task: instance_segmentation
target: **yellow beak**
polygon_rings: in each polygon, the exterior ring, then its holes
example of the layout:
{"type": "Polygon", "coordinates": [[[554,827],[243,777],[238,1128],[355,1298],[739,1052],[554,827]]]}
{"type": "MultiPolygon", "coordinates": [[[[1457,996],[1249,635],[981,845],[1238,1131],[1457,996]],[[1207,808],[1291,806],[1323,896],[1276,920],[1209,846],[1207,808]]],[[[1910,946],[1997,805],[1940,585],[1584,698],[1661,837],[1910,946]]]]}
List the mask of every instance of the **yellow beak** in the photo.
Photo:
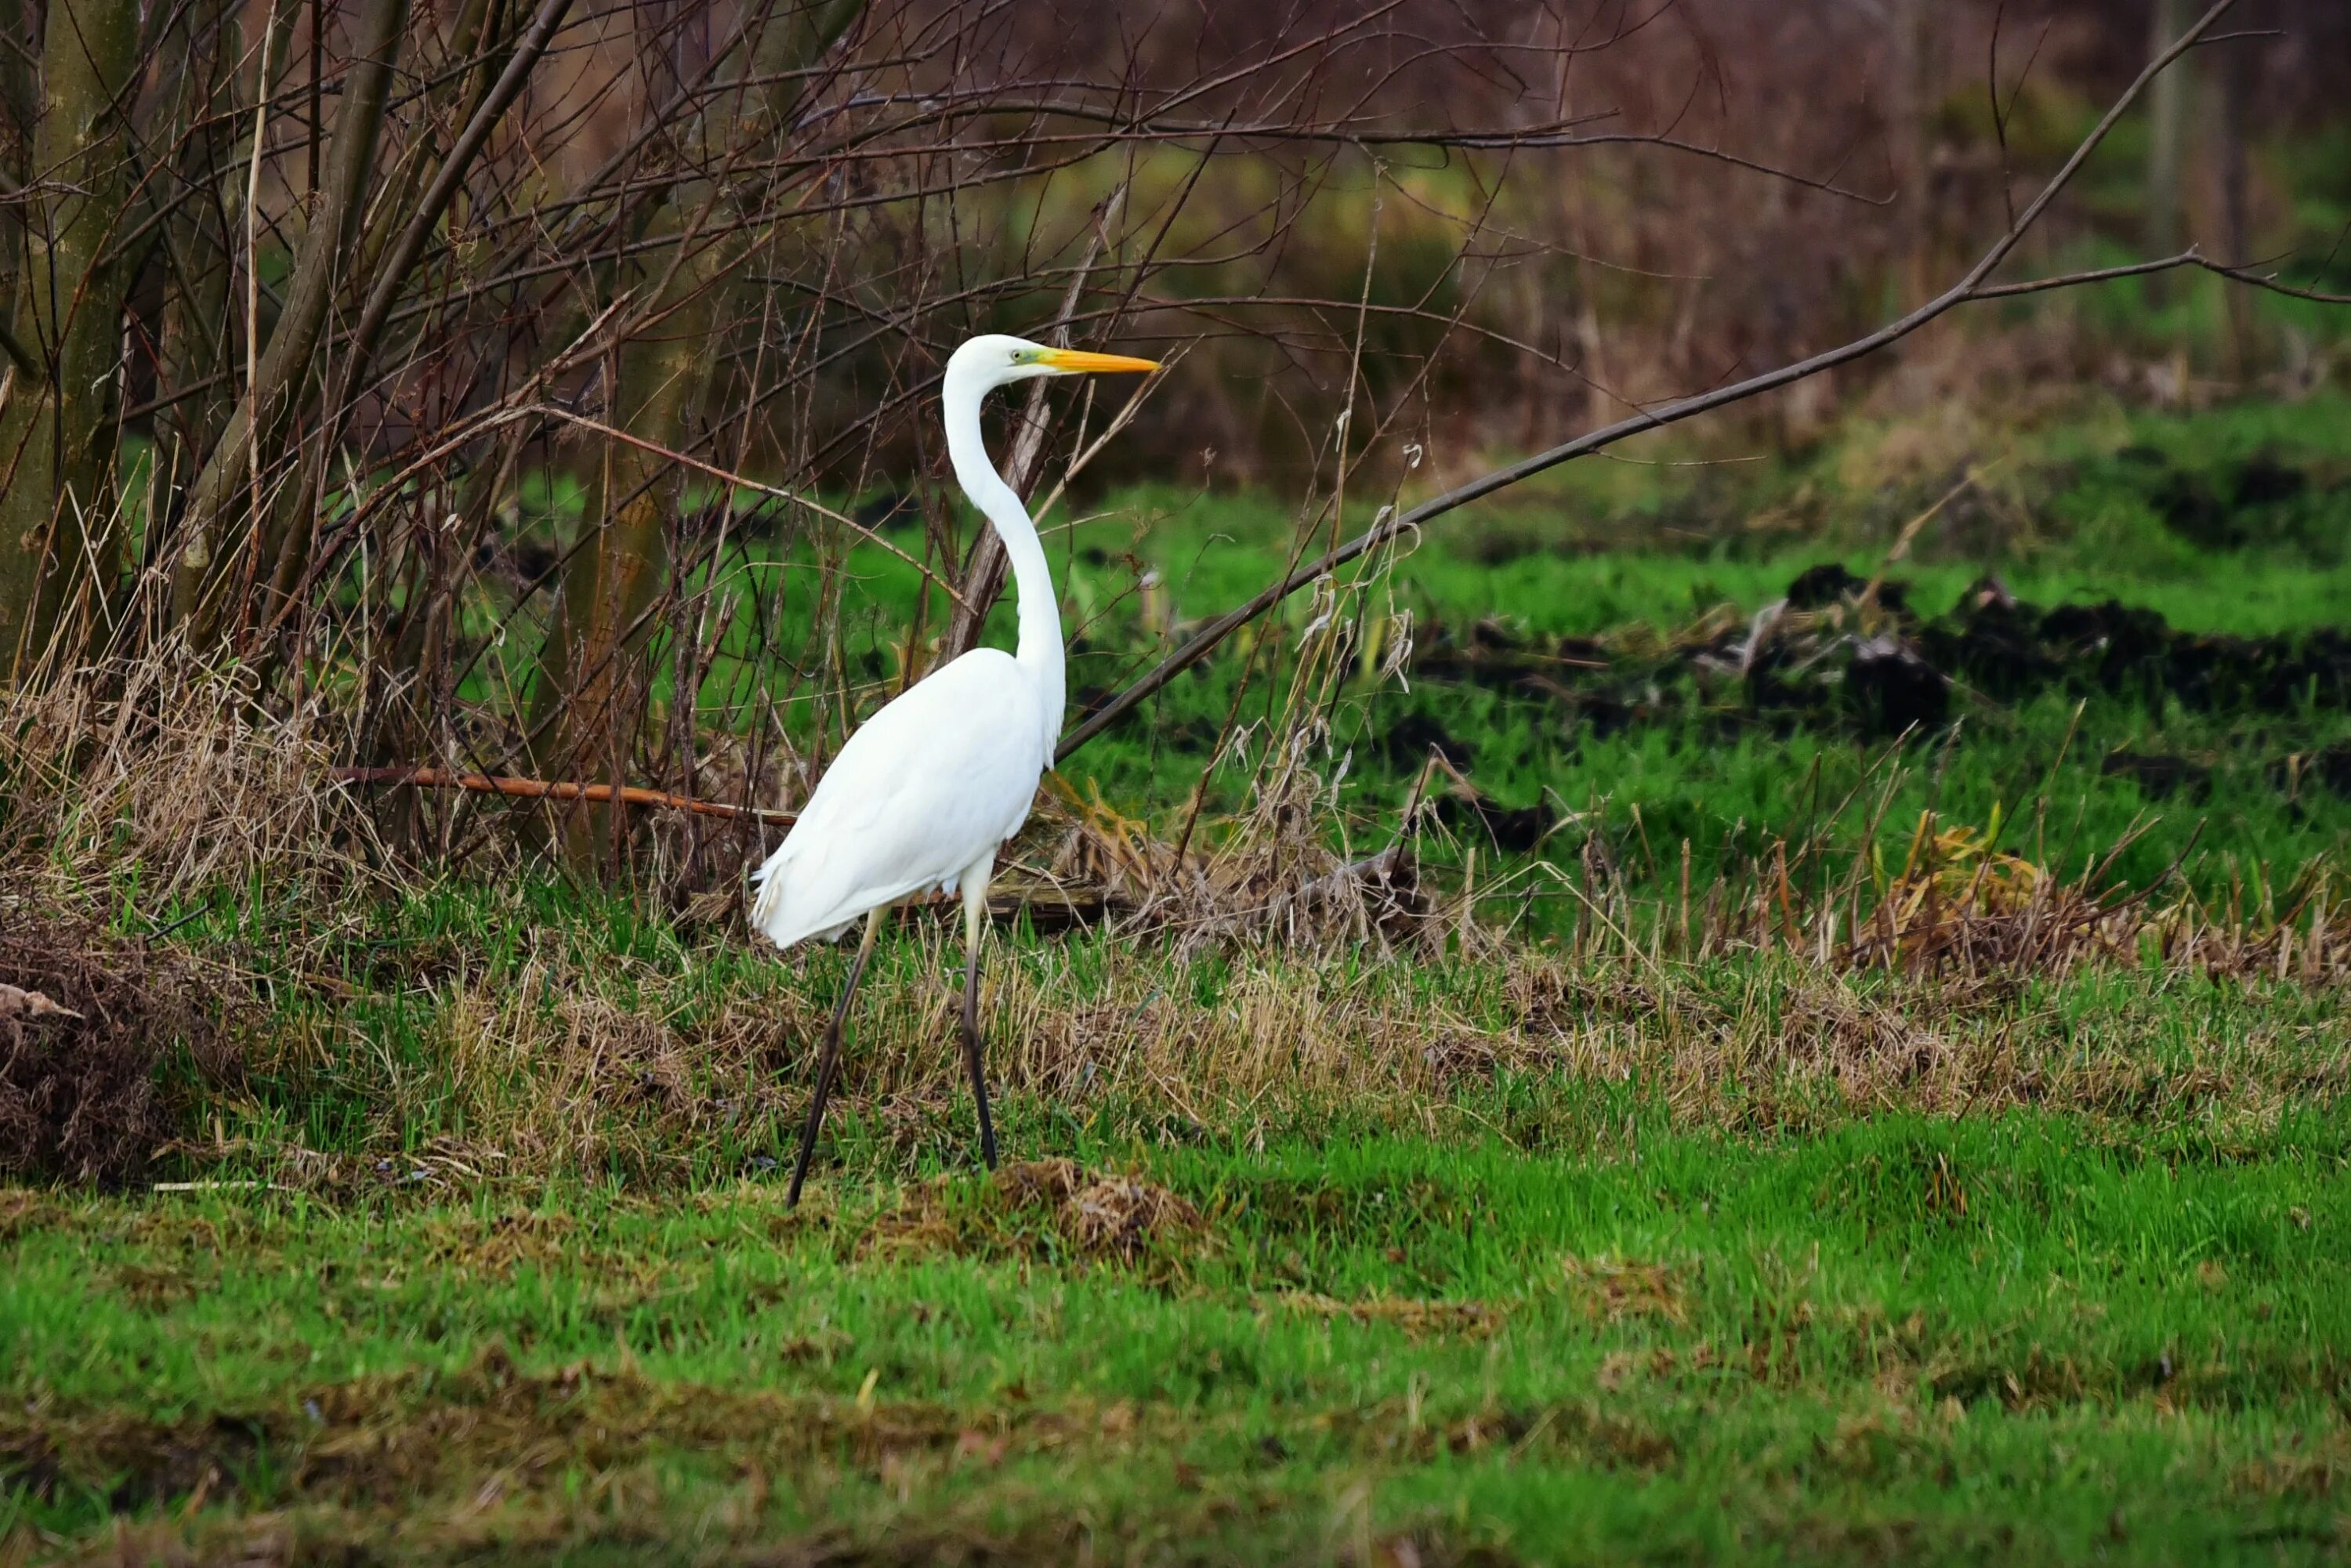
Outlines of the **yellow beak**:
{"type": "Polygon", "coordinates": [[[1064,372],[1144,372],[1160,369],[1158,361],[1144,359],[1070,350],[1049,350],[1040,356],[1038,362],[1064,372]]]}

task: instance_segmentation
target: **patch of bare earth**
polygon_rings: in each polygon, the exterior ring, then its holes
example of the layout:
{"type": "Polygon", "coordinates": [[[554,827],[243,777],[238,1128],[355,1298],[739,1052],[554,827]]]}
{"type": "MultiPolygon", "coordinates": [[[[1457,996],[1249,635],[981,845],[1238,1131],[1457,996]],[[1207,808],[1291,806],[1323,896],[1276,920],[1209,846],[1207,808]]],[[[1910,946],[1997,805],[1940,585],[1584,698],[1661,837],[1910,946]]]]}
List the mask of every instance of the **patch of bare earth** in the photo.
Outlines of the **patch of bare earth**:
{"type": "Polygon", "coordinates": [[[1610,1258],[1583,1259],[1571,1256],[1562,1260],[1562,1276],[1586,1314],[1596,1323],[1614,1323],[1629,1318],[1649,1317],[1677,1324],[1688,1321],[1687,1288],[1682,1270],[1669,1265],[1610,1258]]]}
{"type": "Polygon", "coordinates": [[[1207,1245],[1209,1237],[1198,1210],[1181,1196],[1130,1175],[1088,1171],[1070,1159],[1051,1158],[1008,1164],[982,1184],[947,1176],[910,1188],[878,1217],[860,1245],[869,1254],[897,1255],[938,1251],[975,1257],[1051,1257],[1133,1264],[1154,1260],[1173,1263],[1207,1245]]]}

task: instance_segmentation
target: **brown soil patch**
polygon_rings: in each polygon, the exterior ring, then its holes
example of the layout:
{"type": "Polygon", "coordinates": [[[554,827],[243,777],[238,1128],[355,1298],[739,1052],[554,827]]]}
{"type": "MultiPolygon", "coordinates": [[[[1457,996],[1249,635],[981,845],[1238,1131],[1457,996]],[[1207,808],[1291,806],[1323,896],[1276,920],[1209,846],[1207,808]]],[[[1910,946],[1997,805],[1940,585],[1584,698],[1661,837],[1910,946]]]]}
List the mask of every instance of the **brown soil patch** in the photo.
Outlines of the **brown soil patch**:
{"type": "Polygon", "coordinates": [[[1601,1258],[1587,1260],[1571,1256],[1562,1260],[1562,1272],[1587,1315],[1596,1322],[1614,1323],[1629,1318],[1648,1317],[1680,1324],[1687,1321],[1688,1308],[1685,1288],[1678,1270],[1667,1265],[1601,1258]]]}
{"type": "Polygon", "coordinates": [[[0,1243],[58,1223],[67,1218],[67,1210],[35,1192],[20,1188],[0,1189],[0,1243]]]}
{"type": "MultiPolygon", "coordinates": [[[[417,1371],[318,1386],[297,1398],[199,1420],[159,1421],[122,1410],[66,1411],[48,1405],[0,1411],[0,1482],[44,1499],[94,1486],[118,1514],[161,1509],[152,1561],[195,1561],[183,1527],[204,1505],[231,1505],[248,1516],[208,1528],[235,1535],[288,1521],[354,1551],[371,1544],[357,1560],[490,1560],[522,1544],[559,1545],[576,1523],[606,1518],[595,1508],[576,1511],[580,1496],[635,1495],[646,1505],[647,1544],[660,1542],[660,1489],[643,1466],[663,1451],[726,1456],[746,1478],[835,1474],[844,1468],[915,1486],[960,1466],[995,1466],[1038,1452],[1115,1454],[1166,1440],[1160,1414],[1123,1404],[1040,1408],[1015,1402],[973,1414],[922,1402],[665,1384],[623,1367],[526,1370],[495,1346],[455,1374],[417,1371]]],[[[725,1529],[745,1545],[759,1532],[759,1509],[747,1508],[725,1529]]],[[[1038,1558],[963,1551],[908,1561],[1030,1561],[1038,1558]]],[[[865,1560],[836,1537],[841,1553],[814,1553],[821,1561],[865,1560]]],[[[306,1552],[262,1554],[257,1561],[319,1560],[306,1552]]]]}
{"type": "Polygon", "coordinates": [[[428,1222],[429,1255],[433,1266],[467,1276],[509,1279],[523,1266],[543,1270],[564,1261],[576,1224],[569,1216],[516,1210],[486,1218],[468,1214],[428,1222]]]}
{"type": "Polygon", "coordinates": [[[1504,1310],[1491,1303],[1475,1301],[1381,1299],[1348,1301],[1313,1293],[1299,1292],[1280,1298],[1291,1309],[1330,1318],[1345,1317],[1359,1322],[1392,1324],[1416,1338],[1435,1335],[1486,1337],[1499,1332],[1507,1321],[1504,1310]]]}
{"type": "Polygon", "coordinates": [[[911,1189],[863,1235],[862,1250],[886,1253],[946,1251],[964,1256],[1099,1260],[1131,1264],[1155,1258],[1169,1260],[1197,1250],[1207,1239],[1201,1215],[1189,1202],[1167,1189],[1130,1176],[1086,1171],[1071,1160],[1052,1158],[1008,1164],[984,1185],[945,1176],[911,1189]]]}

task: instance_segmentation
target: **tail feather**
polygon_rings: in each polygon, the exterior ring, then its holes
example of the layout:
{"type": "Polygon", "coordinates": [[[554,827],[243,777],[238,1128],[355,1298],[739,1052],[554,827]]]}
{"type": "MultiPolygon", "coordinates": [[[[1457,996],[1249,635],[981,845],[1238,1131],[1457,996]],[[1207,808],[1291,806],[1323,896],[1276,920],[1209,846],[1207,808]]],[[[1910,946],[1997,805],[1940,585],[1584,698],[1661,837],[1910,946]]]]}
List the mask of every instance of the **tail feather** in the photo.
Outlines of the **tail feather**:
{"type": "Polygon", "coordinates": [[[780,930],[787,879],[780,851],[751,872],[751,883],[756,891],[750,906],[750,924],[781,946],[789,945],[780,930]]]}

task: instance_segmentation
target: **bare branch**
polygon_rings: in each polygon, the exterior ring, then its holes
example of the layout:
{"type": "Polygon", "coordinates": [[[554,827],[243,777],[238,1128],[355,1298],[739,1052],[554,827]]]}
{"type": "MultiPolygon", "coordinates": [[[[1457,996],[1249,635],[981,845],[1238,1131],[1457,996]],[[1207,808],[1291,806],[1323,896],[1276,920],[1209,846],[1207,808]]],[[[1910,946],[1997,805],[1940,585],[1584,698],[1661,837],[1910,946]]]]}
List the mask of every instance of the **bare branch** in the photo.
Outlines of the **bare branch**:
{"type": "MultiPolygon", "coordinates": [[[[1545,471],[1625,439],[1761,395],[1876,352],[1910,335],[1959,304],[1987,297],[1984,281],[2005,261],[2148,85],[2190,48],[2231,6],[2234,0],[2218,0],[2182,37],[2151,60],[2088,133],[2021,216],[1986,251],[1958,282],[1921,306],[1868,335],[1772,371],[1635,414],[1486,475],[1391,517],[1267,586],[1245,603],[1211,622],[1156,666],[1094,712],[1060,744],[1058,762],[1122,718],[1239,629],[1294,593],[1390,540],[1413,532],[1437,517],[1545,471]]],[[[2168,261],[2147,270],[2182,263],[2168,261]]]]}

